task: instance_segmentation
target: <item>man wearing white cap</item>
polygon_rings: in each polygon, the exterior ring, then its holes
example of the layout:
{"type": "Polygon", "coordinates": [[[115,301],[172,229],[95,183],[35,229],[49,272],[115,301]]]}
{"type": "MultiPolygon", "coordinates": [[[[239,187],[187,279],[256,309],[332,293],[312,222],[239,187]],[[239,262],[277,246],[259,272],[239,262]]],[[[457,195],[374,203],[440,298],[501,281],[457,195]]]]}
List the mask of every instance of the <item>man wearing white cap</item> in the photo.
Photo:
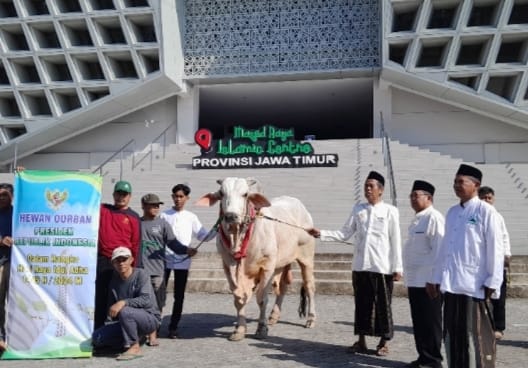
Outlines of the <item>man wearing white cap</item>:
{"type": "Polygon", "coordinates": [[[432,281],[426,287],[430,296],[435,297],[440,290],[444,296],[444,337],[448,368],[495,368],[496,352],[495,339],[488,299],[498,297],[503,276],[503,235],[499,216],[493,206],[479,199],[478,192],[482,179],[482,172],[474,167],[462,164],[456,173],[453,186],[454,191],[460,202],[449,209],[446,216],[445,235],[433,267],[432,281]]]}
{"type": "Polygon", "coordinates": [[[115,271],[109,285],[108,304],[108,323],[93,332],[92,343],[95,348],[113,347],[112,348],[122,347],[126,350],[116,358],[118,360],[129,360],[141,357],[140,338],[149,334],[158,329],[161,323],[161,316],[158,309],[148,273],[142,269],[131,266],[134,260],[131,250],[126,247],[117,247],[112,253],[111,261],[115,271]]]}

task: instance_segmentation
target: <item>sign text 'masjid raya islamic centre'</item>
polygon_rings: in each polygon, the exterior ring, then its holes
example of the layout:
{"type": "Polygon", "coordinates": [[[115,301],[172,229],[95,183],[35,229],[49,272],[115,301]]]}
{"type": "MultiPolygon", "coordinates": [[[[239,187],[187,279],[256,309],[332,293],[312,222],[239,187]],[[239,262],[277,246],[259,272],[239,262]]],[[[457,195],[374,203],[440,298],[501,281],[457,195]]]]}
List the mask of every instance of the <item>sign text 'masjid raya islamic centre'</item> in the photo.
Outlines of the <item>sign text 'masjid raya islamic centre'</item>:
{"type": "Polygon", "coordinates": [[[254,129],[248,129],[235,125],[232,136],[224,139],[214,140],[211,132],[206,129],[200,129],[195,134],[195,141],[201,148],[201,155],[192,158],[192,169],[254,168],[273,168],[330,167],[336,167],[338,163],[338,155],[325,153],[321,154],[316,154],[313,147],[309,142],[294,140],[294,128],[282,129],[269,125],[254,129]]]}

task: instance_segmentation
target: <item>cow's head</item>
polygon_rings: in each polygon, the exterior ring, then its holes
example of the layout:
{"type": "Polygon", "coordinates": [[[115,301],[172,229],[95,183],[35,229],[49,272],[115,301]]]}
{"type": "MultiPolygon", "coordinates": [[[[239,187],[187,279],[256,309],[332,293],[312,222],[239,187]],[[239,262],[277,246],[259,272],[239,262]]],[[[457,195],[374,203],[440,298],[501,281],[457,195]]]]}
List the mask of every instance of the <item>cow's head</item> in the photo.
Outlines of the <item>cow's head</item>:
{"type": "Polygon", "coordinates": [[[261,208],[270,206],[270,203],[265,196],[258,192],[258,184],[256,179],[228,177],[228,178],[216,180],[220,187],[217,192],[209,193],[201,197],[195,204],[205,206],[213,206],[217,201],[221,201],[221,210],[223,214],[224,223],[240,225],[248,219],[250,204],[257,210],[261,208]]]}
{"type": "Polygon", "coordinates": [[[255,179],[248,179],[229,177],[222,180],[216,180],[220,187],[217,192],[209,193],[201,197],[196,203],[198,205],[207,206],[211,206],[220,200],[220,211],[222,218],[220,232],[220,238],[223,244],[229,249],[235,259],[240,259],[244,254],[251,232],[254,216],[254,209],[258,210],[263,207],[269,207],[270,203],[263,194],[256,192],[259,188],[255,179]]]}

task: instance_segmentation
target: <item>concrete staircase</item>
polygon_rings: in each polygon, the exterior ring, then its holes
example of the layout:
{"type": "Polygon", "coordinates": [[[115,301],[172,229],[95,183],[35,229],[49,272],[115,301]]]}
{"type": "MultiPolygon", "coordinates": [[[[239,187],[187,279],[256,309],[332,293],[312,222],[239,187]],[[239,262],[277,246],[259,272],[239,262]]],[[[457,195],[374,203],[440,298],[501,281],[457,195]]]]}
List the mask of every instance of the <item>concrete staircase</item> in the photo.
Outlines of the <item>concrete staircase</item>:
{"type": "MultiPolygon", "coordinates": [[[[352,280],[352,253],[330,252],[328,253],[316,253],[315,260],[315,269],[316,291],[317,295],[353,295],[352,280]]],[[[217,252],[210,249],[206,251],[201,251],[194,257],[187,286],[187,292],[202,292],[229,293],[228,285],[223,271],[220,257],[217,252]]],[[[528,256],[514,256],[511,265],[508,290],[508,297],[517,297],[528,298],[528,256]]],[[[289,289],[289,293],[298,294],[301,286],[301,276],[299,266],[295,263],[292,268],[294,280],[289,289]]],[[[394,286],[394,296],[407,296],[407,291],[402,282],[396,282],[394,286]]],[[[172,290],[170,282],[168,288],[172,290]]]]}
{"type": "MultiPolygon", "coordinates": [[[[388,175],[383,158],[381,139],[311,141],[316,153],[338,153],[339,165],[335,168],[271,169],[191,170],[191,158],[199,155],[199,148],[193,144],[171,145],[166,148],[165,155],[159,146],[152,156],[138,152],[133,159],[130,155],[121,163],[117,160],[104,166],[103,201],[112,203],[112,188],[122,172],[122,179],[131,181],[134,191],[131,206],[140,213],[140,197],[149,192],[157,193],[165,203],[165,209],[171,206],[170,190],[176,183],[187,183],[192,189],[191,200],[187,208],[196,213],[208,229],[216,222],[218,209],[197,207],[192,204],[202,195],[217,189],[216,179],[230,176],[251,177],[258,179],[266,196],[290,195],[299,198],[311,213],[317,228],[334,229],[340,228],[356,202],[363,200],[363,182],[370,169],[388,175]],[[132,170],[132,162],[137,164],[132,170]]],[[[528,215],[528,165],[520,164],[505,165],[479,165],[484,174],[484,184],[495,188],[497,195],[497,207],[506,219],[512,240],[513,259],[510,294],[514,296],[528,296],[528,256],[528,215]]],[[[435,206],[443,213],[457,201],[452,191],[452,183],[455,171],[462,160],[392,141],[390,145],[395,176],[396,203],[400,211],[402,236],[405,241],[407,234],[407,227],[413,216],[407,197],[414,179],[425,179],[436,185],[435,206]]],[[[316,250],[318,294],[351,293],[351,263],[353,246],[336,243],[319,243],[316,250]]],[[[225,292],[227,287],[214,245],[208,243],[203,246],[194,261],[189,282],[189,290],[225,292]]],[[[397,295],[406,293],[402,285],[398,284],[395,291],[397,295]]],[[[385,200],[391,203],[390,190],[386,187],[385,200]]],[[[5,181],[12,182],[12,174],[6,174],[5,181]]],[[[290,289],[297,292],[298,284],[297,280],[290,289]]]]}
{"type": "MultiPolygon", "coordinates": [[[[445,214],[449,208],[458,201],[453,192],[452,185],[455,173],[462,160],[452,158],[448,156],[393,141],[391,145],[392,160],[394,168],[397,193],[397,206],[400,212],[400,218],[403,238],[406,238],[406,230],[413,217],[413,212],[410,207],[408,196],[414,179],[421,179],[426,180],[434,184],[436,188],[435,199],[435,206],[440,212],[445,214]]],[[[528,191],[524,183],[528,183],[528,165],[484,164],[473,164],[483,172],[483,185],[493,187],[497,196],[495,206],[504,217],[511,239],[512,253],[516,255],[528,255],[528,228],[526,224],[528,220],[528,191]]]]}

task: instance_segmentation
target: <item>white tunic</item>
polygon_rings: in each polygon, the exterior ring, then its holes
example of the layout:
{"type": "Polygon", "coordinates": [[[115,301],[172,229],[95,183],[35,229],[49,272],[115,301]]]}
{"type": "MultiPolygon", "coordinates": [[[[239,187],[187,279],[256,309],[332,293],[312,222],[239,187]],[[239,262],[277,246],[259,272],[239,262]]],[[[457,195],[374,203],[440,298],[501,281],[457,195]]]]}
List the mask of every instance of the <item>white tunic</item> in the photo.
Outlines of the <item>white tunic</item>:
{"type": "MultiPolygon", "coordinates": [[[[177,240],[181,242],[183,245],[190,246],[193,236],[200,240],[206,239],[208,232],[202,225],[197,216],[193,213],[187,210],[177,211],[172,208],[163,212],[160,217],[166,220],[171,226],[177,240]]],[[[189,269],[191,265],[191,258],[184,259],[188,256],[184,254],[180,255],[176,254],[168,248],[166,248],[166,269],[189,269]]]]}
{"type": "Polygon", "coordinates": [[[389,204],[382,202],[373,205],[366,203],[360,203],[355,205],[348,219],[340,230],[336,231],[322,230],[320,237],[322,241],[345,241],[354,236],[353,242],[356,246],[352,268],[355,271],[367,271],[385,274],[391,274],[397,272],[402,272],[401,238],[400,234],[399,217],[399,213],[397,208],[389,204]]]}
{"type": "Polygon", "coordinates": [[[440,249],[444,234],[444,228],[445,224],[443,215],[431,205],[416,214],[408,229],[408,238],[403,249],[404,269],[404,282],[406,287],[425,287],[425,284],[431,280],[433,266],[438,250],[440,249]]]}
{"type": "Polygon", "coordinates": [[[458,204],[450,208],[446,216],[445,233],[444,239],[433,269],[433,283],[440,284],[441,291],[484,299],[485,295],[484,286],[497,290],[493,297],[498,297],[503,277],[503,265],[504,251],[503,234],[500,221],[500,217],[494,207],[475,196],[463,204],[458,204]]]}
{"type": "Polygon", "coordinates": [[[507,257],[511,257],[511,250],[510,239],[509,234],[507,230],[503,216],[499,213],[498,213],[501,223],[501,227],[503,235],[504,252],[504,256],[507,257]]]}

